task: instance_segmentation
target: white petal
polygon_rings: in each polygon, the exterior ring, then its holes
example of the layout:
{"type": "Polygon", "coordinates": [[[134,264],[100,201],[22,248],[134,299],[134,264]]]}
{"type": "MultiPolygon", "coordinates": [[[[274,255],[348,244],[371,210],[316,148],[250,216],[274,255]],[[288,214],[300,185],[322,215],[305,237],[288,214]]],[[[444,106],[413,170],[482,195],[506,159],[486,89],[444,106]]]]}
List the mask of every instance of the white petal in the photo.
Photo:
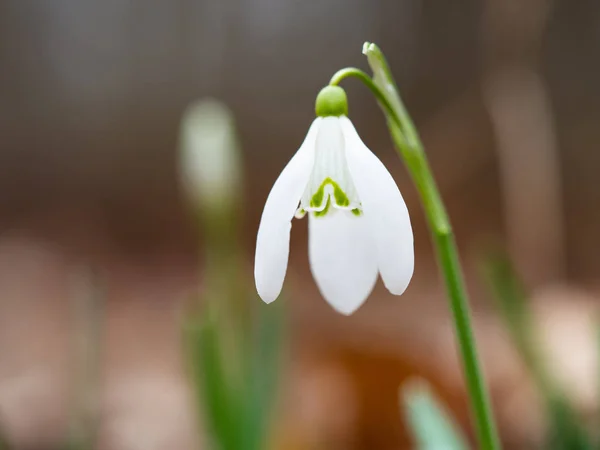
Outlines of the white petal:
{"type": "Polygon", "coordinates": [[[358,217],[347,211],[338,210],[331,208],[325,216],[319,217],[309,216],[309,258],[312,273],[323,296],[338,312],[348,315],[355,311],[366,299],[372,290],[377,278],[378,273],[375,246],[370,236],[366,221],[362,216],[358,217]]]}
{"type": "Polygon", "coordinates": [[[413,234],[407,207],[393,178],[383,164],[363,143],[349,119],[344,116],[341,121],[345,139],[348,166],[362,203],[364,215],[369,224],[371,234],[374,236],[377,252],[378,267],[385,285],[390,292],[397,295],[402,294],[408,285],[414,270],[414,255],[413,234]]]}
{"type": "Polygon", "coordinates": [[[320,121],[318,117],[312,124],[302,145],[280,174],[269,194],[262,215],[257,236],[254,271],[256,288],[259,295],[267,304],[274,301],[280,294],[285,276],[288,262],[291,221],[295,214],[301,197],[307,184],[312,168],[314,156],[314,145],[320,121]]]}

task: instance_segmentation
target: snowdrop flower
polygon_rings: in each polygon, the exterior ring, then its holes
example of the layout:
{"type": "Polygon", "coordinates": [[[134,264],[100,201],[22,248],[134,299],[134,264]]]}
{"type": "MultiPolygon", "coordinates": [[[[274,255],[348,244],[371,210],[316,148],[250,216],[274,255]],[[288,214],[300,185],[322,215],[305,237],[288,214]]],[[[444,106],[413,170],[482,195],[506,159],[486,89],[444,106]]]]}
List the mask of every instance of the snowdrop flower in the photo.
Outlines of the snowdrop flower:
{"type": "Polygon", "coordinates": [[[241,176],[241,162],[240,151],[237,139],[233,115],[225,105],[217,100],[204,99],[192,103],[186,110],[182,118],[180,134],[180,172],[184,191],[190,203],[197,209],[200,205],[212,211],[235,207],[239,195],[241,176]]]}
{"type": "Polygon", "coordinates": [[[404,292],[412,276],[414,265],[413,234],[407,209],[401,194],[391,175],[379,159],[365,146],[348,117],[346,95],[342,88],[329,85],[318,94],[315,118],[302,145],[278,177],[266,201],[258,232],[255,259],[255,280],[258,293],[267,304],[274,301],[280,294],[287,269],[291,226],[292,219],[309,215],[309,257],[311,270],[321,293],[334,309],[343,314],[351,314],[364,302],[371,292],[380,273],[386,288],[397,296],[404,292]]]}

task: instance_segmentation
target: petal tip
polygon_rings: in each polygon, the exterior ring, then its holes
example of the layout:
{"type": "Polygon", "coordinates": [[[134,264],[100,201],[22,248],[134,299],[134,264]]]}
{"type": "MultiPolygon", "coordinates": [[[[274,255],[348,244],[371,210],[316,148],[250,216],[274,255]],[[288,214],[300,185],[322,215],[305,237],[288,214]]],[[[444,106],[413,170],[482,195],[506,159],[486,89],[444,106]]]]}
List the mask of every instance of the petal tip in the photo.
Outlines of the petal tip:
{"type": "Polygon", "coordinates": [[[386,289],[392,294],[397,296],[401,295],[405,292],[409,285],[413,275],[413,271],[411,270],[410,274],[405,277],[406,278],[394,280],[393,282],[388,281],[387,283],[385,279],[383,279],[386,289]]]}
{"type": "Polygon", "coordinates": [[[399,287],[395,286],[388,287],[387,285],[386,287],[391,294],[398,296],[402,295],[406,290],[408,286],[408,284],[404,285],[399,287]]]}
{"type": "Polygon", "coordinates": [[[368,295],[359,297],[339,299],[337,297],[334,301],[331,297],[326,296],[322,294],[325,299],[330,306],[337,312],[345,316],[349,316],[356,312],[366,301],[370,294],[370,290],[368,295]]]}
{"type": "Polygon", "coordinates": [[[256,289],[259,296],[265,304],[269,304],[275,301],[279,297],[280,291],[275,291],[274,289],[268,288],[264,286],[260,286],[256,282],[256,289]]]}
{"type": "MultiPolygon", "coordinates": [[[[261,296],[261,298],[265,304],[270,304],[274,302],[278,297],[267,297],[261,296]]],[[[260,297],[260,294],[259,295],[260,297]]]]}
{"type": "Polygon", "coordinates": [[[349,316],[356,312],[360,307],[362,303],[361,304],[354,306],[350,307],[344,306],[345,307],[341,307],[338,305],[331,305],[336,312],[345,316],[349,316]]]}

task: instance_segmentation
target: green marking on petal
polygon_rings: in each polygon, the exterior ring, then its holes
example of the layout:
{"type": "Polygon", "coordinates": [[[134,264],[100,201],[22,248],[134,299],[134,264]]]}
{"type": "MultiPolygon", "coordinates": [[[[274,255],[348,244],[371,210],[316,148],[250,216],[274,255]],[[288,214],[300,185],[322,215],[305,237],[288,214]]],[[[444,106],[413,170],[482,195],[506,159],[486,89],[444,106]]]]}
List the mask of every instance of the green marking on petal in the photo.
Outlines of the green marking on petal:
{"type": "Polygon", "coordinates": [[[360,209],[356,208],[355,208],[351,210],[352,214],[353,214],[358,217],[362,215],[362,213],[360,209]]]}
{"type": "Polygon", "coordinates": [[[333,194],[335,201],[336,205],[342,207],[346,207],[350,205],[350,201],[348,197],[338,184],[329,177],[326,177],[323,181],[317,191],[312,197],[310,201],[310,206],[315,208],[321,206],[325,196],[324,188],[329,184],[333,187],[333,194]]]}
{"type": "Polygon", "coordinates": [[[330,198],[328,198],[325,207],[322,211],[315,211],[314,213],[315,217],[321,217],[326,215],[330,208],[330,203],[331,205],[330,198]]]}
{"type": "Polygon", "coordinates": [[[322,184],[317,191],[312,197],[310,201],[310,206],[314,208],[320,207],[323,201],[324,197],[324,184],[322,184]]]}
{"type": "Polygon", "coordinates": [[[342,207],[349,206],[350,202],[347,196],[341,188],[336,184],[332,181],[331,184],[332,184],[334,188],[334,192],[333,194],[337,205],[342,207]]]}

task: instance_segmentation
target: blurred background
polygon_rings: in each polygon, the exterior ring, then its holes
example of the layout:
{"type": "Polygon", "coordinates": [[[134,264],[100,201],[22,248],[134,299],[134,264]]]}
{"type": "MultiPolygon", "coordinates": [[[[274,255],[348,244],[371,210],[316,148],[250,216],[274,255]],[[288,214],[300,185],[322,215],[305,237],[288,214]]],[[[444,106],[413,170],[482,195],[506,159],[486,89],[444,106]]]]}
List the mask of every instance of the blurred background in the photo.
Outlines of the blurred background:
{"type": "MultiPolygon", "coordinates": [[[[598,418],[596,312],[600,290],[600,220],[598,178],[600,167],[600,4],[593,0],[492,0],[441,2],[432,0],[299,2],[294,0],[52,1],[0,0],[0,429],[16,449],[53,449],[68,432],[72,398],[78,387],[73,370],[93,352],[94,395],[98,405],[98,448],[116,450],[205,448],[196,426],[181,351],[180,321],[184,299],[197,289],[204,269],[200,254],[206,243],[182,195],[177,167],[179,122],[188,103],[207,96],[223,99],[235,114],[244,160],[242,229],[247,273],[251,278],[255,237],[264,202],[276,177],[302,141],[314,116],[314,97],[335,71],[348,65],[368,69],[360,48],[365,40],[377,43],[386,54],[406,103],[420,131],[455,229],[472,299],[478,343],[505,448],[537,448],[545,428],[538,397],[479,274],[480,251],[490,239],[504,243],[528,288],[538,337],[548,363],[584,422],[598,418]],[[78,291],[82,267],[92,267],[104,298],[99,309],[83,312],[93,325],[91,351],[78,332],[73,297],[89,295],[78,291]]],[[[414,377],[427,378],[467,435],[472,437],[463,382],[444,291],[435,264],[423,212],[406,170],[395,154],[381,114],[370,93],[356,81],[347,80],[350,116],[365,142],[383,160],[400,186],[412,217],[417,262],[413,281],[404,296],[393,297],[379,283],[366,304],[350,318],[338,315],[321,299],[308,268],[306,220],[294,222],[286,287],[290,342],[271,441],[273,449],[412,449],[398,402],[398,387],[414,377]]]]}

